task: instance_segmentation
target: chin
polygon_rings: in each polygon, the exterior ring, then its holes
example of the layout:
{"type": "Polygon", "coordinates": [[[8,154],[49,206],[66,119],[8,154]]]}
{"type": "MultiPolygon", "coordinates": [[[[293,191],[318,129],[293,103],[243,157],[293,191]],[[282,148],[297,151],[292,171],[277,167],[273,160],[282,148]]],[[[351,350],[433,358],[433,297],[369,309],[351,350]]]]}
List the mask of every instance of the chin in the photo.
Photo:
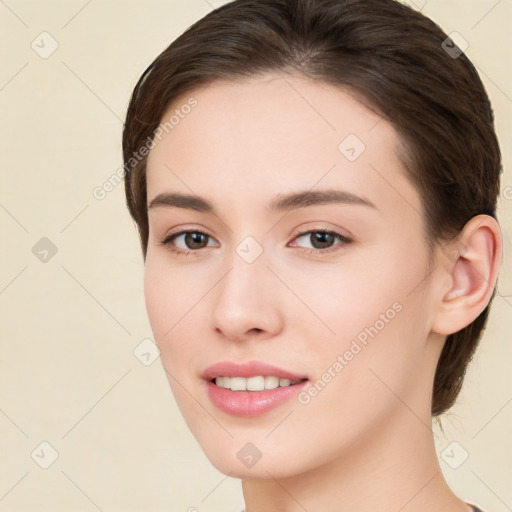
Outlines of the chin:
{"type": "Polygon", "coordinates": [[[240,441],[231,439],[228,443],[212,446],[201,445],[203,451],[210,462],[219,472],[231,477],[241,479],[256,479],[283,478],[291,477],[307,470],[307,461],[298,459],[296,449],[289,453],[269,448],[265,454],[265,448],[261,447],[261,452],[257,453],[256,448],[245,440],[240,441]],[[302,461],[302,465],[297,464],[302,461]]]}
{"type": "Polygon", "coordinates": [[[229,459],[224,456],[217,457],[208,457],[212,465],[219,471],[224,474],[233,478],[244,479],[267,479],[272,477],[281,478],[291,476],[296,471],[282,467],[282,463],[270,464],[261,460],[257,462],[251,467],[247,467],[235,457],[229,459]]]}

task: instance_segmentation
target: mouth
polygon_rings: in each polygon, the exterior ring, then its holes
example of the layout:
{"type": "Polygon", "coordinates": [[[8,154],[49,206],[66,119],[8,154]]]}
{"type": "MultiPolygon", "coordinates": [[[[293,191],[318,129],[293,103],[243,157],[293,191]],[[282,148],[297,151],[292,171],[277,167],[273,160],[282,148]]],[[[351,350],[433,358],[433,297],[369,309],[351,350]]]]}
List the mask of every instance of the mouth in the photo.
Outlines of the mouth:
{"type": "Polygon", "coordinates": [[[225,361],[213,365],[204,371],[201,376],[206,384],[206,392],[212,404],[225,413],[234,416],[254,417],[263,414],[288,402],[306,386],[309,378],[305,376],[264,363],[254,361],[241,364],[225,361]]]}

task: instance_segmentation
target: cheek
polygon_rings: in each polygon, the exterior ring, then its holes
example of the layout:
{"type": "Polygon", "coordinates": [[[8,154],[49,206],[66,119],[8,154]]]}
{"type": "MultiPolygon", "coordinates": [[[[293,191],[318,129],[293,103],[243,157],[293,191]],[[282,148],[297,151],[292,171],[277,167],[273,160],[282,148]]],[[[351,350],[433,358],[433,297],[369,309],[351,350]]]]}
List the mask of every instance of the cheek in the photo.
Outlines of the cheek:
{"type": "Polygon", "coordinates": [[[176,296],[173,292],[170,281],[167,274],[159,269],[153,262],[152,258],[147,257],[144,275],[144,292],[146,308],[150,324],[152,328],[155,339],[158,343],[165,333],[172,325],[172,312],[175,311],[174,304],[176,300],[176,296]]]}
{"type": "Polygon", "coordinates": [[[408,410],[404,403],[410,407],[416,401],[412,398],[418,393],[428,392],[429,388],[422,378],[423,353],[421,335],[421,313],[412,302],[403,301],[391,311],[377,307],[373,312],[382,312],[387,320],[376,321],[366,312],[356,319],[340,314],[344,320],[335,324],[342,334],[332,343],[321,344],[322,349],[311,354],[314,359],[315,373],[311,388],[303,394],[296,409],[297,413],[287,426],[291,431],[302,433],[302,437],[316,439],[316,453],[311,463],[339,456],[358,440],[370,439],[377,435],[389,418],[396,414],[408,414],[408,410]],[[349,329],[358,333],[354,336],[348,333],[349,329]],[[342,331],[343,325],[347,326],[347,333],[342,331]],[[319,437],[325,439],[324,443],[318,441],[319,437]]]}
{"type": "MultiPolygon", "coordinates": [[[[216,277],[206,270],[202,274],[192,265],[188,268],[170,265],[165,254],[152,254],[148,251],[144,274],[144,294],[147,313],[155,341],[160,351],[161,360],[166,372],[176,376],[180,382],[191,382],[196,386],[198,355],[203,353],[204,340],[210,334],[204,331],[208,321],[205,308],[208,300],[207,293],[214,285],[216,277]]],[[[169,381],[174,391],[179,394],[179,388],[171,378],[169,381]]]]}
{"type": "Polygon", "coordinates": [[[360,399],[370,403],[378,395],[377,403],[393,396],[378,377],[398,391],[402,390],[420,369],[425,341],[428,335],[428,306],[425,293],[427,271],[425,253],[401,245],[362,255],[352,261],[346,260],[337,267],[323,268],[319,267],[307,276],[303,273],[295,273],[294,290],[299,296],[307,298],[307,304],[315,316],[309,315],[301,321],[304,340],[318,339],[318,343],[313,354],[310,346],[304,346],[302,352],[308,356],[317,379],[327,382],[331,392],[322,392],[326,407],[360,409],[360,399]]]}
{"type": "Polygon", "coordinates": [[[299,300],[290,301],[286,310],[302,313],[298,321],[307,332],[315,329],[319,336],[335,344],[340,340],[350,340],[368,328],[377,323],[378,331],[382,330],[383,321],[387,324],[396,317],[396,308],[410,301],[412,297],[410,293],[425,277],[425,259],[423,254],[403,243],[381,245],[347,253],[334,262],[295,261],[293,265],[281,266],[276,272],[284,283],[289,283],[294,294],[299,300]]]}
{"type": "Polygon", "coordinates": [[[193,314],[186,315],[201,296],[198,290],[198,298],[194,297],[196,293],[193,286],[184,287],[186,283],[184,277],[178,272],[173,272],[167,265],[148,253],[144,275],[144,291],[147,314],[153,333],[155,341],[160,351],[161,362],[173,394],[186,419],[198,413],[194,410],[188,394],[183,389],[191,390],[197,383],[193,381],[196,377],[191,370],[191,362],[197,354],[199,349],[195,342],[198,333],[193,331],[193,326],[189,323],[193,318],[193,314]]]}
{"type": "Polygon", "coordinates": [[[155,258],[148,254],[144,274],[144,295],[148,319],[157,345],[160,351],[161,359],[165,369],[173,372],[182,365],[182,361],[187,357],[186,351],[190,344],[179,342],[179,337],[183,338],[186,331],[187,311],[191,309],[194,298],[193,287],[183,289],[183,276],[178,272],[172,272],[166,265],[161,263],[155,258]],[[175,350],[175,345],[180,345],[180,350],[175,350]]]}
{"type": "Polygon", "coordinates": [[[171,267],[163,254],[159,254],[148,249],[144,273],[144,292],[146,308],[151,326],[157,342],[171,337],[174,330],[178,328],[186,318],[186,314],[201,297],[204,292],[193,281],[194,275],[177,267],[171,267]]]}

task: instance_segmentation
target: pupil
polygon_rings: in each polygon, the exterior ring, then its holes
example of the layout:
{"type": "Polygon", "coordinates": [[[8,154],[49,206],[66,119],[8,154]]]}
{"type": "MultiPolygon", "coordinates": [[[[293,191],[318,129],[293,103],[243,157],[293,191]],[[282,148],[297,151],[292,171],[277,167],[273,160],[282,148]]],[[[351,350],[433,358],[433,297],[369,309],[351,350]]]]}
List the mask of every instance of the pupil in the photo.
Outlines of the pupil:
{"type": "Polygon", "coordinates": [[[312,245],[316,248],[320,249],[325,248],[324,245],[330,246],[334,238],[332,234],[324,232],[317,232],[312,235],[314,241],[312,245]],[[320,245],[320,247],[319,248],[317,243],[318,241],[320,245]]]}
{"type": "Polygon", "coordinates": [[[187,233],[186,236],[186,240],[185,240],[187,247],[188,245],[191,249],[198,248],[193,246],[195,245],[193,244],[197,244],[201,245],[202,238],[206,238],[204,237],[207,236],[202,233],[196,233],[187,233]]]}

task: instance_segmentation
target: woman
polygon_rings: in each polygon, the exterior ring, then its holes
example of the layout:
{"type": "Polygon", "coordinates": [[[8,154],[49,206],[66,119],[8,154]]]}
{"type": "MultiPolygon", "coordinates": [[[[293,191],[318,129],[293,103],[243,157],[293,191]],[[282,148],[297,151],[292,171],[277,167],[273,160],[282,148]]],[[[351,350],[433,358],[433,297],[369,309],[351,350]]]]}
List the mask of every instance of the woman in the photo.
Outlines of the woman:
{"type": "Polygon", "coordinates": [[[488,98],[475,69],[455,42],[427,17],[393,0],[235,0],[200,19],[155,59],[137,83],[128,108],[123,138],[127,205],[139,229],[145,265],[145,293],[147,312],[168,380],[186,422],[212,464],[223,473],[241,479],[247,511],[462,511],[479,510],[454,494],[443,477],[435,451],[431,420],[452,407],[487,318],[501,261],[502,243],[495,212],[502,161],[488,98]]]}

